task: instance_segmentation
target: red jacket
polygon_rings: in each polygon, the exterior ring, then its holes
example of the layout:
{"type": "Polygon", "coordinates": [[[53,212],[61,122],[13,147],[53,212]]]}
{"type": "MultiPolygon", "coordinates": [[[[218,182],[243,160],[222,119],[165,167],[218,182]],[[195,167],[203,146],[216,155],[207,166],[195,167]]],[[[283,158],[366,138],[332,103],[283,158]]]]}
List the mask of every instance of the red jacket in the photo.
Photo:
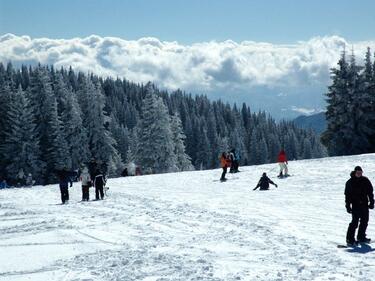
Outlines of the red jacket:
{"type": "Polygon", "coordinates": [[[281,163],[286,162],[287,162],[287,158],[285,152],[283,151],[281,151],[278,156],[278,162],[283,162],[281,163]]]}
{"type": "Polygon", "coordinates": [[[231,166],[231,162],[230,159],[227,158],[223,156],[222,155],[220,159],[221,165],[222,168],[229,167],[231,166]]]}

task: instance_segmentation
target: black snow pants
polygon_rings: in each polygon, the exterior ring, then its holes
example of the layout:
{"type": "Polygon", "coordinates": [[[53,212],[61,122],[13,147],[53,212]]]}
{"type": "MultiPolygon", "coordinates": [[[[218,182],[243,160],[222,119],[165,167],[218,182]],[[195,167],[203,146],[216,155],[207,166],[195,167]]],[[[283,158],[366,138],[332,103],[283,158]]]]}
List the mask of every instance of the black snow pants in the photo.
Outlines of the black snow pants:
{"type": "Polygon", "coordinates": [[[224,180],[225,178],[225,176],[227,172],[227,167],[223,167],[223,170],[220,180],[224,180]]]}
{"type": "Polygon", "coordinates": [[[68,186],[60,186],[61,198],[63,204],[65,204],[65,202],[69,200],[69,195],[68,186]]]}
{"type": "Polygon", "coordinates": [[[367,205],[360,205],[358,206],[352,206],[352,220],[350,224],[349,225],[347,232],[347,241],[353,242],[355,239],[354,240],[356,228],[359,226],[357,237],[358,240],[365,239],[366,237],[366,230],[368,225],[369,217],[369,210],[367,205]]]}
{"type": "Polygon", "coordinates": [[[101,184],[96,184],[95,187],[96,200],[99,200],[99,193],[100,195],[100,199],[103,199],[104,197],[103,185],[101,184]]]}
{"type": "Polygon", "coordinates": [[[89,186],[82,186],[82,201],[89,201],[89,186]]]}

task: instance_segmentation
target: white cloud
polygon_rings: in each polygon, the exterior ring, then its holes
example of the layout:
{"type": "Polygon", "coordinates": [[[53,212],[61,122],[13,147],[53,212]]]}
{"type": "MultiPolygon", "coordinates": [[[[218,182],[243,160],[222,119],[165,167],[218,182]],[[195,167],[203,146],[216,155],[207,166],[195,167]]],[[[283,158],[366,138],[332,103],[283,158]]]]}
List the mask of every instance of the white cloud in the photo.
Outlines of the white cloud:
{"type": "Polygon", "coordinates": [[[349,43],[339,36],[317,37],[290,45],[285,45],[248,41],[238,43],[230,40],[219,42],[214,41],[197,43],[190,45],[182,45],[176,42],[167,42],[161,41],[156,38],[142,38],[135,41],[112,37],[101,37],[94,35],[84,38],[63,39],[33,38],[8,34],[0,37],[0,62],[12,61],[17,64],[24,63],[33,63],[52,64],[57,67],[64,66],[71,66],[76,69],[86,72],[93,72],[100,75],[118,77],[124,77],[135,82],[143,82],[152,81],[160,86],[172,89],[181,88],[187,90],[193,89],[202,92],[224,92],[230,89],[250,95],[260,87],[271,89],[275,89],[274,97],[282,92],[284,96],[289,96],[288,89],[302,89],[313,88],[317,85],[324,88],[329,82],[329,68],[336,65],[345,44],[349,50],[353,44],[356,53],[362,58],[367,45],[375,49],[375,41],[349,43]]]}
{"type": "Polygon", "coordinates": [[[312,108],[307,108],[292,106],[291,109],[296,112],[303,115],[311,115],[319,113],[324,112],[324,110],[312,108]]]}

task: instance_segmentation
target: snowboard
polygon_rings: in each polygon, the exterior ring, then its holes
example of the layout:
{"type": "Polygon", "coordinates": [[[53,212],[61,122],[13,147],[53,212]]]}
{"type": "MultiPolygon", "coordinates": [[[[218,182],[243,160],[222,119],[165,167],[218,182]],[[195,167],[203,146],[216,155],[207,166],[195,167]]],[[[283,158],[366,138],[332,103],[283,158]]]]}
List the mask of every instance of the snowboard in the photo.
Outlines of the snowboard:
{"type": "Polygon", "coordinates": [[[223,183],[227,181],[227,179],[223,180],[213,180],[213,182],[219,182],[223,183]]]}
{"type": "Polygon", "coordinates": [[[277,178],[282,179],[284,179],[292,176],[288,174],[289,175],[284,175],[282,176],[278,175],[277,178]]]}

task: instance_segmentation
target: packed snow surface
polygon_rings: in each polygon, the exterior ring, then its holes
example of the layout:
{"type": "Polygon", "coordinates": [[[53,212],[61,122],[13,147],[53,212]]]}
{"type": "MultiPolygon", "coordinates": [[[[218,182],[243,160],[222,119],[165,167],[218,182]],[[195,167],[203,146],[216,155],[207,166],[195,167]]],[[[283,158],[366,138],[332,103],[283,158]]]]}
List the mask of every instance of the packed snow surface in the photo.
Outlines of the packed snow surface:
{"type": "MultiPolygon", "coordinates": [[[[70,190],[71,199],[68,205],[60,205],[58,185],[0,190],[0,280],[142,280],[146,281],[169,280],[375,280],[375,244],[364,245],[354,249],[339,249],[336,245],[345,243],[346,230],[351,217],[345,210],[344,195],[344,185],[355,165],[361,165],[365,175],[375,182],[375,154],[348,157],[342,157],[290,162],[289,169],[292,176],[281,180],[277,179],[278,168],[276,164],[242,167],[240,173],[228,176],[228,181],[224,183],[218,181],[221,171],[217,170],[110,179],[108,197],[101,201],[80,202],[81,196],[80,183],[75,183],[70,190]],[[252,191],[262,173],[266,172],[280,186],[267,191],[252,191]]],[[[370,210],[370,219],[367,235],[375,239],[375,214],[370,210]]],[[[91,188],[91,200],[94,194],[91,188]]]]}

